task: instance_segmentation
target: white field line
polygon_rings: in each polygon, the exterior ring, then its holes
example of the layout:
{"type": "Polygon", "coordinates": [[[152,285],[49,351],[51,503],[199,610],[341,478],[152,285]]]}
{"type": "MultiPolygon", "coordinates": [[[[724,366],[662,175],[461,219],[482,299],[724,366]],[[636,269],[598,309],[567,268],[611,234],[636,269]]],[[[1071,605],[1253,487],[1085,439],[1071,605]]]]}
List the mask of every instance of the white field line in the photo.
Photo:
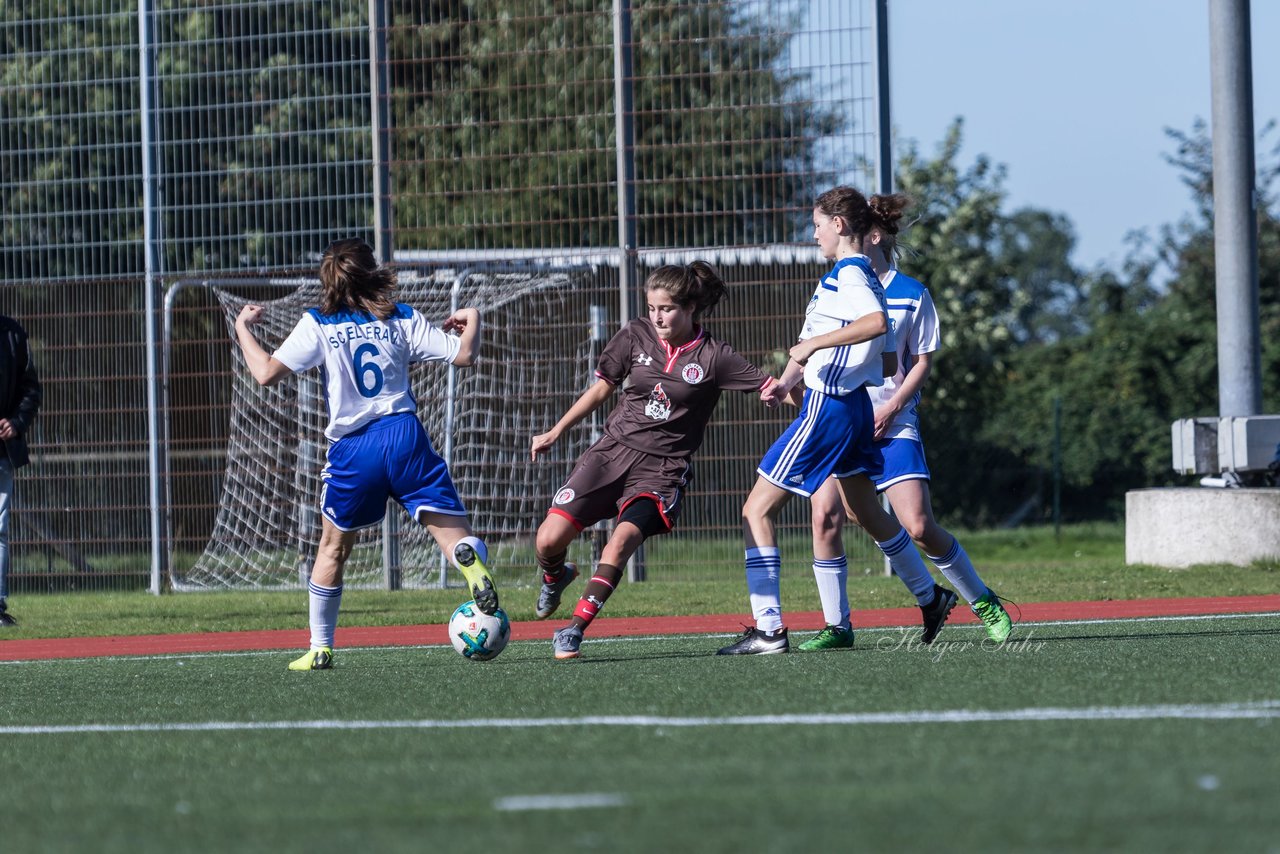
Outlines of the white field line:
{"type": "Polygon", "coordinates": [[[556,727],[590,727],[703,728],[731,726],[843,726],[941,724],[1004,722],[1199,720],[1251,720],[1280,718],[1280,699],[1246,703],[1065,708],[1061,707],[1039,707],[1005,710],[960,709],[932,711],[897,711],[850,713],[756,715],[712,717],[634,716],[596,716],[529,718],[386,720],[217,721],[157,723],[0,726],[0,735],[114,734],[120,733],[257,731],[518,729],[556,727]]]}
{"type": "Polygon", "coordinates": [[[613,793],[583,793],[579,794],[514,796],[499,798],[494,801],[494,808],[499,811],[559,810],[624,806],[629,802],[625,795],[613,793]]]}
{"type": "MultiPolygon", "coordinates": [[[[222,651],[43,659],[0,660],[0,666],[14,666],[71,662],[131,662],[198,659],[207,658],[264,656],[287,656],[292,653],[289,649],[222,651]]],[[[1030,628],[1049,628],[1061,626],[1119,624],[1141,622],[1167,622],[1212,621],[1280,617],[1280,612],[1258,612],[1206,615],[1186,615],[1015,622],[1015,629],[1030,628]]],[[[680,640],[740,637],[740,631],[730,633],[638,635],[589,638],[590,646],[635,641],[680,640]]],[[[401,650],[453,650],[449,644],[424,644],[418,645],[366,646],[341,647],[342,654],[369,651],[377,652],[401,650]]],[[[911,632],[916,626],[888,626],[860,627],[854,623],[855,633],[869,635],[911,632]]],[[[550,644],[550,639],[514,640],[515,644],[550,644]]],[[[952,628],[979,629],[977,624],[957,625],[952,628]]]]}

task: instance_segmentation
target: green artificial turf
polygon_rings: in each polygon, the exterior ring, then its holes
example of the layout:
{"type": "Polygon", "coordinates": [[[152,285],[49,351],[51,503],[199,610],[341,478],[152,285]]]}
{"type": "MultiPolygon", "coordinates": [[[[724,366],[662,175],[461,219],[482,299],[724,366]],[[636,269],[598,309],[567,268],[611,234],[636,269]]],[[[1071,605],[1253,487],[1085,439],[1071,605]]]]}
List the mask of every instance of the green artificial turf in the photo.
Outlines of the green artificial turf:
{"type": "MultiPolygon", "coordinates": [[[[1177,569],[1124,564],[1123,527],[1116,525],[1065,526],[1057,537],[1051,527],[963,533],[961,538],[985,581],[1001,595],[1018,603],[1060,601],[1270,594],[1280,590],[1280,562],[1260,562],[1248,567],[1217,565],[1177,569]]],[[[0,634],[2,639],[306,628],[306,596],[304,591],[242,591],[152,594],[140,591],[16,595],[9,603],[20,624],[0,634]]],[[[604,616],[616,617],[748,612],[743,568],[721,561],[715,579],[669,580],[662,571],[661,553],[651,549],[649,581],[624,584],[609,602],[604,616]]],[[[343,596],[341,626],[409,625],[444,622],[464,596],[461,588],[390,591],[349,588],[343,596]]],[[[915,604],[901,583],[876,567],[851,570],[849,592],[854,609],[909,607],[915,604]]],[[[797,546],[794,559],[784,566],[782,585],[784,607],[792,611],[818,611],[819,603],[809,567],[797,546]]],[[[528,578],[505,578],[497,568],[504,608],[513,620],[532,620],[537,591],[528,578]]],[[[567,603],[582,591],[582,581],[567,592],[567,603]]]]}
{"type": "Polygon", "coordinates": [[[975,626],[953,626],[928,649],[897,630],[863,630],[853,650],[736,659],[711,654],[728,638],[591,639],[577,661],[555,662],[545,642],[515,642],[494,662],[470,663],[445,647],[341,650],[331,672],[289,673],[281,652],[0,663],[0,789],[5,803],[4,850],[317,852],[454,850],[680,852],[859,850],[1267,850],[1280,835],[1280,816],[1274,809],[1274,743],[1280,706],[1273,679],[1280,638],[1275,616],[1024,625],[1005,648],[991,649],[975,626]],[[1128,719],[1068,719],[1106,709],[1132,716],[1128,719]],[[1226,704],[1246,704],[1259,714],[1221,713],[1226,704]],[[980,712],[1016,719],[956,720],[980,712]],[[111,725],[124,731],[84,731],[86,725],[111,725]]]}

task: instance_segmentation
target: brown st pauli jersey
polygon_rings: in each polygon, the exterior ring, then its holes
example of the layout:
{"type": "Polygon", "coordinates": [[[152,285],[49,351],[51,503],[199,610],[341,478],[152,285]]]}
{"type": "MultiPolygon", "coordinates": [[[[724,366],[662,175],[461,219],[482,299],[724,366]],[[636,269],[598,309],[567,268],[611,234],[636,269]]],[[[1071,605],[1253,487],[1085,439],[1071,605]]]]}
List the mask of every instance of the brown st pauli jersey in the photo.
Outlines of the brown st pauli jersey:
{"type": "Polygon", "coordinates": [[[659,338],[648,319],[630,320],[607,344],[598,362],[596,376],[620,387],[630,377],[630,384],[622,388],[620,400],[609,416],[604,431],[623,445],[639,451],[665,457],[691,456],[701,445],[707,424],[723,390],[760,391],[770,378],[727,344],[708,334],[704,327],[695,327],[695,339],[675,349],[659,338]]]}

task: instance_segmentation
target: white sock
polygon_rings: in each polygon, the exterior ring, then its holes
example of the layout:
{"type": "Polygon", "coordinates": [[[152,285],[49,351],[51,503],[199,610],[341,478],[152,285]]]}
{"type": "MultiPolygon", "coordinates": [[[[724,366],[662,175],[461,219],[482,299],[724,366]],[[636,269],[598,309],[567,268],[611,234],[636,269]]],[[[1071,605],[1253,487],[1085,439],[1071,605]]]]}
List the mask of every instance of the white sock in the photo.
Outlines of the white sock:
{"type": "Polygon", "coordinates": [[[900,529],[897,535],[885,542],[877,542],[877,546],[888,558],[894,572],[917,599],[919,605],[928,605],[933,599],[934,581],[905,529],[900,529]]]}
{"type": "Polygon", "coordinates": [[[752,612],[759,630],[772,633],[782,628],[780,596],[780,553],[777,547],[748,548],[745,553],[746,575],[752,612]]]}
{"type": "Polygon", "coordinates": [[[334,639],[343,587],[325,587],[310,581],[309,586],[309,618],[311,633],[311,648],[325,647],[332,649],[334,645],[334,639]]]}
{"type": "Polygon", "coordinates": [[[847,589],[848,564],[846,555],[841,554],[838,558],[824,559],[814,558],[813,571],[822,606],[823,615],[827,625],[839,625],[847,628],[851,626],[847,589]]]}
{"type": "MultiPolygon", "coordinates": [[[[486,544],[480,539],[474,536],[467,536],[460,539],[454,548],[455,555],[458,547],[465,544],[471,547],[480,561],[487,567],[488,565],[488,552],[486,544]]],[[[457,565],[456,559],[451,556],[452,561],[457,565]]]]}
{"type": "Polygon", "coordinates": [[[978,575],[969,557],[958,541],[953,536],[953,545],[944,556],[938,557],[930,555],[928,557],[954,586],[963,597],[971,604],[987,592],[987,588],[978,575]]]}

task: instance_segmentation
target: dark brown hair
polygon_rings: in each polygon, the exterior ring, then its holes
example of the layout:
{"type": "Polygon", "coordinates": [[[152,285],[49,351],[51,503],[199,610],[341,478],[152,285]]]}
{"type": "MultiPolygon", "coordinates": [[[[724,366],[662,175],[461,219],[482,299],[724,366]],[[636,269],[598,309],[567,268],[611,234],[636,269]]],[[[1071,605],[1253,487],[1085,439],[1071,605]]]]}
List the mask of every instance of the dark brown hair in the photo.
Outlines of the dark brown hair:
{"type": "Polygon", "coordinates": [[[870,207],[864,195],[856,189],[848,186],[841,186],[829,190],[819,195],[815,202],[815,208],[830,217],[840,216],[845,222],[853,236],[859,239],[870,231],[874,224],[870,207]]]}
{"type": "Polygon", "coordinates": [[[901,193],[873,195],[868,201],[872,214],[873,224],[890,236],[896,236],[900,227],[899,223],[912,200],[906,195],[901,193]]]}
{"type": "Polygon", "coordinates": [[[361,311],[382,320],[390,318],[396,311],[395,299],[396,279],[393,271],[378,264],[372,248],[362,239],[353,238],[335,241],[323,253],[320,268],[320,279],[323,288],[320,309],[323,314],[334,314],[342,310],[361,311]]]}
{"type": "Polygon", "coordinates": [[[728,287],[711,264],[698,260],[686,265],[665,265],[654,270],[646,280],[646,290],[662,289],[667,291],[675,303],[684,308],[692,307],[694,320],[698,321],[712,310],[727,294],[728,287]]]}

